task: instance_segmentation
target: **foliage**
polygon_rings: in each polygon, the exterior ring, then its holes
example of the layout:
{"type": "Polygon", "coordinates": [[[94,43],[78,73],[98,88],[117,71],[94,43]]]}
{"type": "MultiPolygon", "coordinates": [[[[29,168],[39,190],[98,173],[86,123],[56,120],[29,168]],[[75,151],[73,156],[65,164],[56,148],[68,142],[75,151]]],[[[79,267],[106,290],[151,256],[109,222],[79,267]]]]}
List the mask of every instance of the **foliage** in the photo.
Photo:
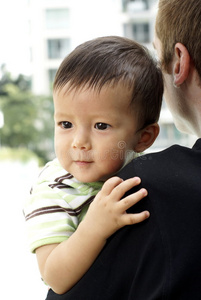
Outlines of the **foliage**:
{"type": "Polygon", "coordinates": [[[0,109],[3,113],[4,117],[4,126],[0,130],[0,138],[1,146],[15,148],[26,148],[37,154],[44,162],[44,163],[52,157],[53,149],[53,131],[54,126],[53,121],[53,102],[51,97],[45,96],[34,96],[30,90],[30,80],[21,75],[19,75],[17,79],[12,79],[9,73],[4,73],[0,81],[0,109]]]}
{"type": "Polygon", "coordinates": [[[37,155],[33,152],[27,149],[23,148],[19,148],[15,149],[16,148],[10,148],[4,147],[0,149],[0,161],[9,160],[13,160],[13,161],[17,160],[22,162],[25,163],[31,160],[32,159],[37,161],[40,166],[41,162],[37,155]]]}

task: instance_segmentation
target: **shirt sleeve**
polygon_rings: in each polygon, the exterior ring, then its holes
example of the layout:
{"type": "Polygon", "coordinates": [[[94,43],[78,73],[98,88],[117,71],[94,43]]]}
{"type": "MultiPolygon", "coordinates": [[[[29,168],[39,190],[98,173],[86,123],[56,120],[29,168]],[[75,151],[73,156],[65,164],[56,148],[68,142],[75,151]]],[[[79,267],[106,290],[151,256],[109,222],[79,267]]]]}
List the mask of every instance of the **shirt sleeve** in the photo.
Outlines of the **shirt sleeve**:
{"type": "Polygon", "coordinates": [[[60,243],[65,240],[69,238],[76,229],[78,225],[78,219],[75,213],[66,199],[66,191],[57,188],[51,189],[49,182],[44,181],[42,182],[38,182],[34,187],[30,196],[25,204],[24,211],[26,221],[26,225],[28,240],[28,242],[31,252],[35,252],[36,249],[41,246],[54,243],[60,243]]]}

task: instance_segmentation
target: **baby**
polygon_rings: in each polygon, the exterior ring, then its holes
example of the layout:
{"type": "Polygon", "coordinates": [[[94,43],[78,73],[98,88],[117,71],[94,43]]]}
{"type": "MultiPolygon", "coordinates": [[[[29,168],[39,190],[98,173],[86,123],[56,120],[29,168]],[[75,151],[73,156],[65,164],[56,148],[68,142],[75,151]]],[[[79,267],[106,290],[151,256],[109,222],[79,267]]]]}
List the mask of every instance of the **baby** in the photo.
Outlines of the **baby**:
{"type": "Polygon", "coordinates": [[[90,267],[104,246],[109,236],[122,227],[144,221],[149,215],[149,211],[144,211],[137,214],[128,214],[126,210],[147,195],[147,191],[143,188],[137,192],[128,196],[123,195],[141,181],[136,177],[125,181],[114,175],[134,157],[134,153],[142,152],[153,144],[159,132],[158,120],[160,113],[163,91],[163,82],[161,72],[146,48],[131,40],[121,37],[109,36],[95,39],[82,44],[66,57],[57,71],[53,89],[53,93],[55,113],[55,145],[56,159],[46,165],[33,189],[24,209],[28,227],[31,251],[36,253],[39,267],[43,279],[57,294],[62,294],[71,288],[85,273],[90,267]]]}

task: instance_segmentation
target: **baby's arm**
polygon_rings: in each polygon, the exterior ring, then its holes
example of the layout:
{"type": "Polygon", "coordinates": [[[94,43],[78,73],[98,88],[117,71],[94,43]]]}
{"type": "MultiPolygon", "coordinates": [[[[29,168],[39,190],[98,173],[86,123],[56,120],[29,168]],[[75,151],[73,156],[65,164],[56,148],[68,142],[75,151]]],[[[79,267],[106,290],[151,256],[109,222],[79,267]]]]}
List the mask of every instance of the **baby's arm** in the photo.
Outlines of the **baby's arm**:
{"type": "Polygon", "coordinates": [[[149,217],[149,212],[145,211],[137,214],[127,214],[126,210],[139,201],[148,194],[144,188],[126,197],[119,201],[128,190],[140,183],[140,178],[132,178],[125,181],[122,180],[118,177],[113,177],[106,181],[101,190],[97,195],[91,204],[87,213],[84,219],[79,225],[77,229],[69,239],[59,244],[53,244],[40,247],[36,251],[37,258],[41,274],[44,280],[56,293],[61,294],[67,291],[83,276],[93,263],[104,246],[108,237],[125,225],[129,225],[141,222],[149,217]]]}

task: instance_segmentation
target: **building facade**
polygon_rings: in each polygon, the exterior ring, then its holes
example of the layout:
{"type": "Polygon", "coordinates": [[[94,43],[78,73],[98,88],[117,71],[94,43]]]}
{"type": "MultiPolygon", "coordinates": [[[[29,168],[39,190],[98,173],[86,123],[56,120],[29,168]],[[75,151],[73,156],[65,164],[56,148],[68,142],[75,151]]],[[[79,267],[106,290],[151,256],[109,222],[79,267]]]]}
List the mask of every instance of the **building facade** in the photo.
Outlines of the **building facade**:
{"type": "Polygon", "coordinates": [[[110,35],[123,35],[123,27],[121,21],[121,0],[103,0],[99,1],[87,0],[29,0],[29,16],[30,38],[31,65],[32,81],[32,87],[34,92],[38,94],[44,94],[51,93],[51,85],[56,71],[64,57],[70,52],[79,44],[85,41],[99,36],[110,35]]]}

